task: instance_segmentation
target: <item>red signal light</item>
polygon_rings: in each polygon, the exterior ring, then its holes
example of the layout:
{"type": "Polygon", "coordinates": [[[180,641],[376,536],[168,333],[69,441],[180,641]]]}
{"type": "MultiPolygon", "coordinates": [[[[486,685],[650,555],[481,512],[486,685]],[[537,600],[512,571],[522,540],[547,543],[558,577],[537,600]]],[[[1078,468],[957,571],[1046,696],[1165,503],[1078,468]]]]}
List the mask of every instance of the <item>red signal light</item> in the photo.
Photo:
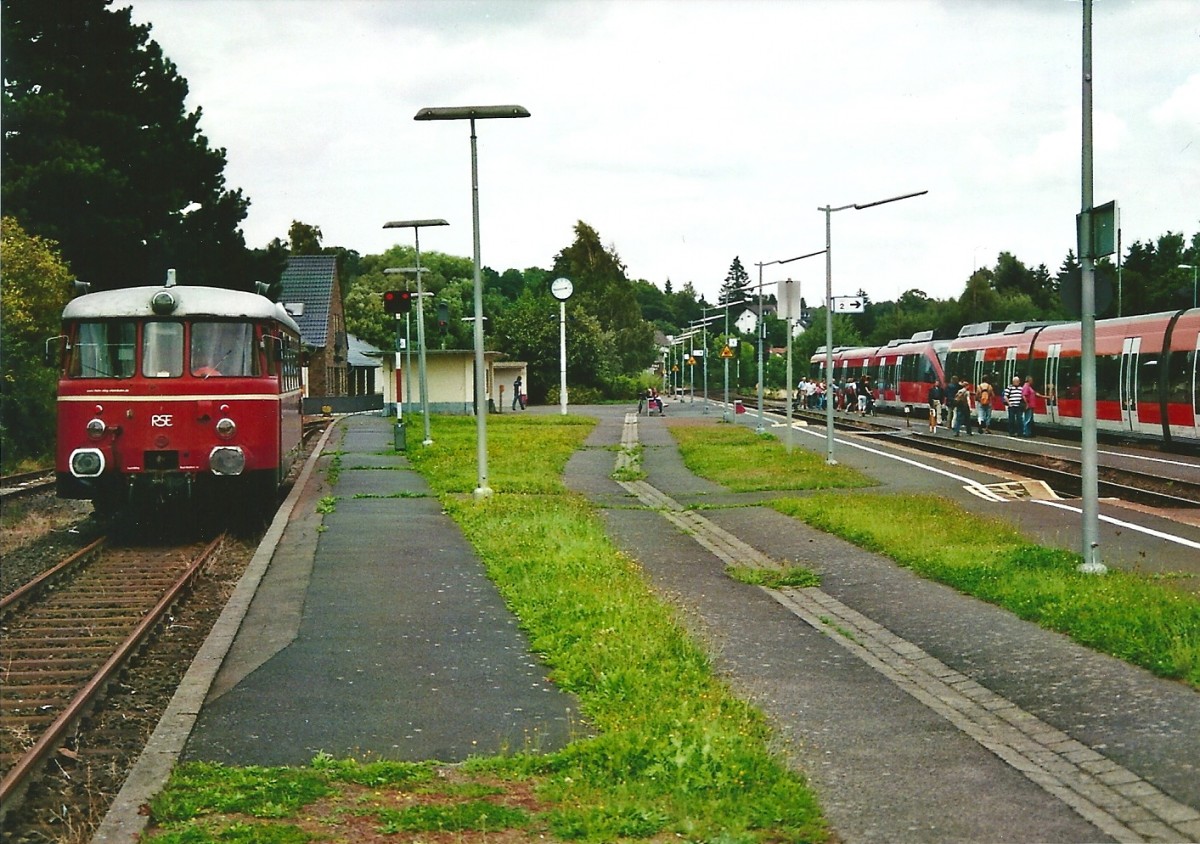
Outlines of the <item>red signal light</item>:
{"type": "Polygon", "coordinates": [[[411,311],[412,303],[412,294],[408,291],[386,291],[383,295],[383,303],[385,312],[392,314],[407,313],[411,311]]]}

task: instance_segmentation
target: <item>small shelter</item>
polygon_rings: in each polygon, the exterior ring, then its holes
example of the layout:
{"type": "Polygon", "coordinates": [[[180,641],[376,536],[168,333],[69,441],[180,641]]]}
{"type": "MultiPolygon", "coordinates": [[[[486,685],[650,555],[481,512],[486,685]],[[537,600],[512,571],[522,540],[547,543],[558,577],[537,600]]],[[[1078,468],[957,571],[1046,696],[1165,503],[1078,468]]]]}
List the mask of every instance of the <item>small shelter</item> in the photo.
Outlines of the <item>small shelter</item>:
{"type": "MultiPolygon", "coordinates": [[[[438,350],[426,349],[426,381],[429,392],[430,413],[474,415],[474,350],[438,350]]],[[[382,353],[383,403],[389,415],[420,413],[420,391],[418,371],[418,356],[415,349],[412,355],[412,392],[406,396],[405,387],[408,381],[403,369],[406,359],[404,353],[382,353]]],[[[502,378],[508,381],[515,377],[514,366],[519,367],[523,374],[526,363],[499,362],[502,352],[488,351],[484,353],[486,389],[490,412],[496,412],[502,407],[501,390],[502,378]]],[[[505,396],[512,386],[508,382],[505,396]]]]}

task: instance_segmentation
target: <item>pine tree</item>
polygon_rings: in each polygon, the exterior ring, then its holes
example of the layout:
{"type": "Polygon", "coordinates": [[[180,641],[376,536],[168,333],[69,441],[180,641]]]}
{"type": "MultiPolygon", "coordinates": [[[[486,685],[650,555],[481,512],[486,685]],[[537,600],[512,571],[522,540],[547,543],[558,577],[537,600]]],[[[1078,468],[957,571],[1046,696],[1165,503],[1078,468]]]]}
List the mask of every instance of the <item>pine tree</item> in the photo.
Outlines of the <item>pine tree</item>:
{"type": "Polygon", "coordinates": [[[102,289],[161,282],[168,267],[178,267],[181,283],[243,288],[281,269],[277,255],[256,256],[247,249],[239,228],[249,204],[239,191],[224,187],[225,150],[212,148],[198,129],[202,110],[186,111],[187,82],[149,36],[150,26],[133,24],[129,8],[111,10],[111,0],[3,0],[2,56],[4,85],[3,100],[2,199],[6,214],[16,216],[31,234],[55,239],[76,275],[102,289]]]}
{"type": "Polygon", "coordinates": [[[718,304],[722,305],[738,301],[746,297],[750,279],[740,260],[740,256],[735,256],[719,292],[718,304]]]}

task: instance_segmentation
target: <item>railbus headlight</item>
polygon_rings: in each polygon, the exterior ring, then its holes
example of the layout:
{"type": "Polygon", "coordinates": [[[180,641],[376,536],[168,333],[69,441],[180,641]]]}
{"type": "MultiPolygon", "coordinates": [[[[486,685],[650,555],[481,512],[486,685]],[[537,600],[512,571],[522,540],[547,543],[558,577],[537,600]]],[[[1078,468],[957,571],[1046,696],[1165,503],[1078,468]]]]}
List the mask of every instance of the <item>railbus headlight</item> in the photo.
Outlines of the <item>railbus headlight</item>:
{"type": "Polygon", "coordinates": [[[234,421],[227,417],[223,417],[215,424],[215,430],[218,437],[224,440],[230,440],[236,433],[237,427],[234,421]]]}
{"type": "Polygon", "coordinates": [[[71,473],[74,477],[84,478],[98,476],[103,473],[105,466],[105,458],[103,452],[94,448],[75,449],[70,456],[69,465],[71,473]]]}
{"type": "Polygon", "coordinates": [[[93,418],[87,422],[85,427],[86,435],[90,440],[96,441],[102,438],[106,430],[106,426],[103,420],[97,418],[93,418]]]}
{"type": "Polygon", "coordinates": [[[245,466],[245,456],[241,448],[233,446],[219,446],[211,450],[209,457],[210,469],[214,475],[223,476],[236,476],[243,473],[245,466]]]}

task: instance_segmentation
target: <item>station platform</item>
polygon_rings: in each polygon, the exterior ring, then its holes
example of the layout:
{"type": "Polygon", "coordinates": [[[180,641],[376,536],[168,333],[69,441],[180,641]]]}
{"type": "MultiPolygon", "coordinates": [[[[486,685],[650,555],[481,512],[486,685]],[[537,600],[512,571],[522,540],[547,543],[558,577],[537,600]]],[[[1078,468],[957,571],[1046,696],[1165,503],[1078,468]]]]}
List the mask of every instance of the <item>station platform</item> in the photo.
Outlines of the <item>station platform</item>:
{"type": "MultiPolygon", "coordinates": [[[[754,504],[775,494],[737,494],[693,475],[683,464],[668,427],[681,417],[694,425],[721,421],[720,408],[670,403],[666,418],[637,416],[625,406],[570,408],[599,421],[588,442],[569,461],[563,481],[598,507],[615,543],[640,563],[654,587],[679,607],[731,686],[766,712],[778,731],[780,751],[813,783],[839,842],[1062,841],[1200,841],[1200,693],[1079,646],[989,605],[917,577],[889,561],[754,504]],[[724,573],[729,556],[800,563],[823,575],[820,589],[774,591],[735,582],[724,573]],[[645,482],[614,481],[614,448],[632,439],[642,445],[645,482]],[[696,511],[694,504],[732,505],[696,511]]],[[[551,685],[470,546],[402,455],[389,454],[394,419],[356,415],[327,431],[320,457],[299,481],[247,595],[231,601],[232,615],[199,658],[177,699],[95,840],[130,842],[138,808],[178,758],[249,764],[307,764],[318,751],[358,757],[455,760],[505,749],[552,749],[587,731],[574,700],[551,685]],[[316,504],[329,495],[337,498],[333,511],[321,515],[316,504]],[[339,464],[335,485],[323,471],[335,454],[339,464]]],[[[981,500],[947,474],[901,472],[876,450],[845,447],[838,459],[879,479],[885,490],[935,491],[1069,545],[1071,514],[1025,502],[1005,509],[981,500]]],[[[795,446],[824,450],[824,441],[800,433],[795,446]]],[[[736,422],[753,426],[758,419],[738,413],[736,422]]],[[[1121,542],[1155,542],[1136,535],[1121,542]]]]}

